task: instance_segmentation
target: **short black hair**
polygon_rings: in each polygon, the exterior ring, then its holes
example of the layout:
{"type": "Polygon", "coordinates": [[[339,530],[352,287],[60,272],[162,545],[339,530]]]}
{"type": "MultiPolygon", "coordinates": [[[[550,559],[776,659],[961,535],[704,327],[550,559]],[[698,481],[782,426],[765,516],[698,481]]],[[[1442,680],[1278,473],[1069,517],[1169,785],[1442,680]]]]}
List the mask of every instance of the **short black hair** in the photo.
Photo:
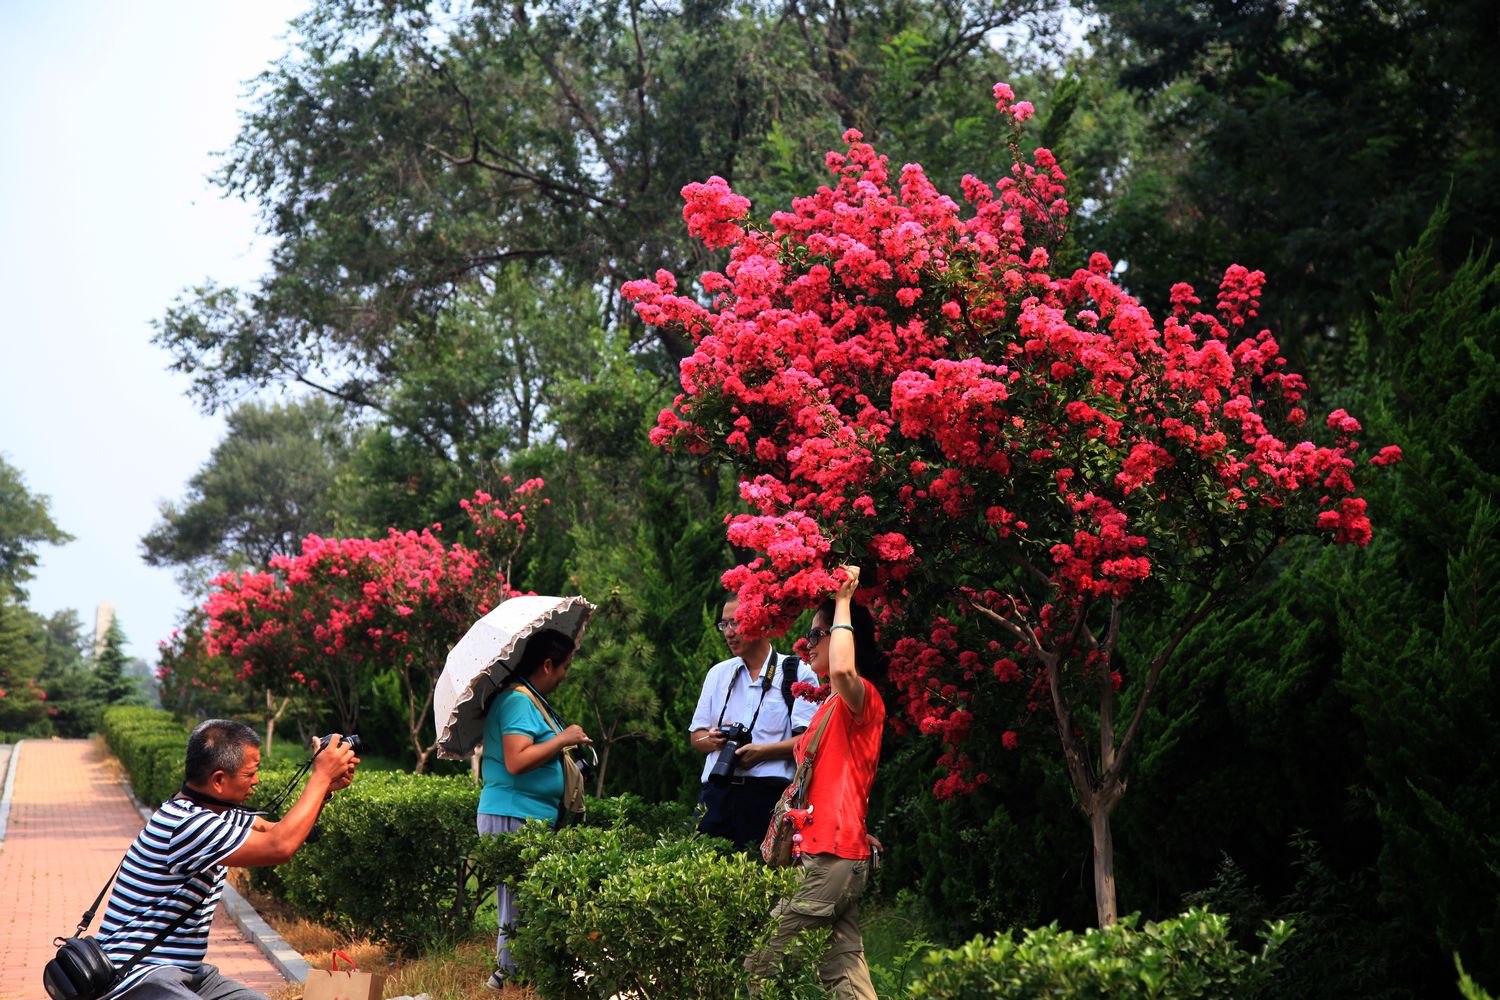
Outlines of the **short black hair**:
{"type": "Polygon", "coordinates": [[[260,748],[260,742],[255,730],[245,723],[226,719],[211,719],[198,724],[188,739],[185,764],[186,783],[206,786],[216,772],[236,773],[243,764],[245,746],[260,748]]]}
{"type": "Polygon", "coordinates": [[[545,661],[550,660],[556,665],[561,663],[575,652],[574,641],[566,634],[556,629],[544,628],[535,632],[528,637],[520,660],[508,679],[509,684],[528,678],[538,670],[545,661]]]}

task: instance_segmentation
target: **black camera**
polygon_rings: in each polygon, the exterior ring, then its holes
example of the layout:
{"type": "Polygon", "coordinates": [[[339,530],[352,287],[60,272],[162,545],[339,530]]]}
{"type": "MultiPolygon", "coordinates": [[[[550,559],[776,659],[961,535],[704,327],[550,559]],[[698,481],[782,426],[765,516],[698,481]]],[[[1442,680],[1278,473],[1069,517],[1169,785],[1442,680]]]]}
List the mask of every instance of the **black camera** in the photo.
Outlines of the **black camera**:
{"type": "Polygon", "coordinates": [[[718,727],[719,734],[725,739],[725,744],[719,752],[709,775],[709,781],[726,781],[733,775],[737,762],[737,751],[743,746],[751,742],[751,732],[744,724],[735,723],[718,727]]]}
{"type": "MultiPolygon", "coordinates": [[[[340,746],[350,746],[356,754],[360,754],[362,747],[361,738],[355,733],[341,737],[340,746]]],[[[314,737],[312,742],[314,752],[318,753],[327,748],[332,738],[332,734],[324,736],[314,737]]]]}

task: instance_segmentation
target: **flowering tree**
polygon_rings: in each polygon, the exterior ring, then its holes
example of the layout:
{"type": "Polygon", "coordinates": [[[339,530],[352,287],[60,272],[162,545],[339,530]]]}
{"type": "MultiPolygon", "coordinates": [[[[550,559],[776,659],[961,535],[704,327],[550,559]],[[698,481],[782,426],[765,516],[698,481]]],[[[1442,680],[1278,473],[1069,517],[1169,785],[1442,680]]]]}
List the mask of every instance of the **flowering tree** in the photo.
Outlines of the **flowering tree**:
{"type": "MultiPolygon", "coordinates": [[[[1034,111],[1001,83],[994,94],[1008,124],[1014,169],[995,184],[964,177],[965,211],[909,163],[892,183],[886,162],[852,129],[826,163],[837,180],[757,226],[747,221],[750,205],[718,177],[683,188],[687,227],[709,247],[731,250],[726,270],[702,275],[703,300],[679,293],[675,276],[663,271],[623,289],[646,324],[680,328],[696,346],[681,367],[682,392],[659,419],[653,441],[735,463],[749,512],[728,519],[728,538],[761,554],[723,577],[740,595],[739,620],[760,629],[783,627],[835,584],[833,566],[850,557],[874,565],[864,597],[874,605],[906,724],[945,743],[938,796],[960,794],[987,780],[966,750],[976,738],[1017,745],[1013,726],[974,728],[976,707],[1008,693],[1014,717],[1050,715],[1074,791],[1091,827],[1098,919],[1108,925],[1116,915],[1110,824],[1157,680],[1184,635],[1224,603],[1279,543],[1300,532],[1363,546],[1372,529],[1355,483],[1358,422],[1340,410],[1328,415],[1323,443],[1310,440],[1303,378],[1288,371],[1270,332],[1252,328],[1265,276],[1237,265],[1228,269],[1210,309],[1187,284],[1172,288],[1172,312],[1160,323],[1118,285],[1103,254],[1071,273],[1054,266],[1068,216],[1063,174],[1049,150],[1020,155],[1020,129],[1034,111]],[[1114,654],[1128,615],[1161,639],[1158,653],[1126,675],[1114,654]],[[1176,620],[1162,620],[1169,588],[1185,583],[1199,588],[1196,603],[1176,620]]],[[[1389,447],[1370,460],[1379,466],[1400,457],[1389,447]]]]}
{"type": "MultiPolygon", "coordinates": [[[[342,732],[358,731],[358,697],[363,679],[373,669],[395,669],[406,705],[409,735],[420,773],[436,748],[424,730],[447,651],[476,619],[513,594],[505,573],[525,533],[524,504],[512,512],[484,491],[461,503],[473,523],[477,545],[445,544],[434,533],[441,525],[420,532],[391,530],[383,539],[306,537],[297,555],[273,557],[267,571],[219,576],[204,609],[208,619],[205,648],[209,654],[226,657],[239,665],[237,676],[277,691],[300,685],[332,702],[342,732]]],[[[542,480],[531,480],[513,491],[519,498],[542,487],[542,480]]]]}

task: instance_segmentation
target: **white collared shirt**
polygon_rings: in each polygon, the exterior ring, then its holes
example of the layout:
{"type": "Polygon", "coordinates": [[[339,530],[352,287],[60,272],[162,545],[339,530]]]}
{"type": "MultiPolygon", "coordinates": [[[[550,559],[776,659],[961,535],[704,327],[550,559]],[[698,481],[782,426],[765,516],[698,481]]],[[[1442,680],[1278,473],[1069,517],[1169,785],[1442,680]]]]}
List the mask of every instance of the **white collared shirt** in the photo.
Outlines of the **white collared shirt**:
{"type": "MultiPolygon", "coordinates": [[[[759,744],[779,742],[790,737],[792,728],[806,728],[818,707],[805,699],[794,699],[789,718],[782,692],[781,666],[787,659],[772,648],[757,680],[752,682],[745,661],[739,657],[723,661],[712,667],[705,678],[689,730],[712,729],[719,725],[721,708],[723,724],[739,723],[748,726],[755,717],[752,742],[759,744]],[[774,678],[766,666],[774,660],[777,666],[774,678]]],[[[738,767],[735,775],[751,777],[780,777],[790,780],[795,770],[791,759],[765,760],[749,768],[738,767]]],[[[816,686],[819,682],[809,666],[799,660],[797,679],[816,686]]],[[[717,756],[716,752],[707,754],[699,782],[706,782],[717,756]]]]}

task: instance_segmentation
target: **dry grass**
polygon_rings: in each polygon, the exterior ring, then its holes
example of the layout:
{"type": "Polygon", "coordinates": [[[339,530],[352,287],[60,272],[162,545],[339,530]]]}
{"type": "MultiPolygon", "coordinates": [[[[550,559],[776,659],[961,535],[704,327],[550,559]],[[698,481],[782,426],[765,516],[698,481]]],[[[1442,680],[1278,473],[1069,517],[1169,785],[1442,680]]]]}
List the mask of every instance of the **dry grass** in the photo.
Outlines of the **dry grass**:
{"type": "MultiPolygon", "coordinates": [[[[498,995],[483,986],[493,968],[494,940],[485,934],[446,952],[435,953],[404,961],[391,956],[382,946],[367,939],[353,939],[327,927],[296,916],[277,900],[250,890],[244,870],[231,870],[229,880],[291,947],[297,951],[315,968],[328,969],[334,949],[344,951],[363,970],[380,973],[386,977],[384,991],[386,997],[415,996],[425,993],[437,1000],[540,1000],[530,988],[510,987],[498,995]]],[[[291,984],[271,995],[271,1000],[302,1000],[302,985],[291,984]]]]}

